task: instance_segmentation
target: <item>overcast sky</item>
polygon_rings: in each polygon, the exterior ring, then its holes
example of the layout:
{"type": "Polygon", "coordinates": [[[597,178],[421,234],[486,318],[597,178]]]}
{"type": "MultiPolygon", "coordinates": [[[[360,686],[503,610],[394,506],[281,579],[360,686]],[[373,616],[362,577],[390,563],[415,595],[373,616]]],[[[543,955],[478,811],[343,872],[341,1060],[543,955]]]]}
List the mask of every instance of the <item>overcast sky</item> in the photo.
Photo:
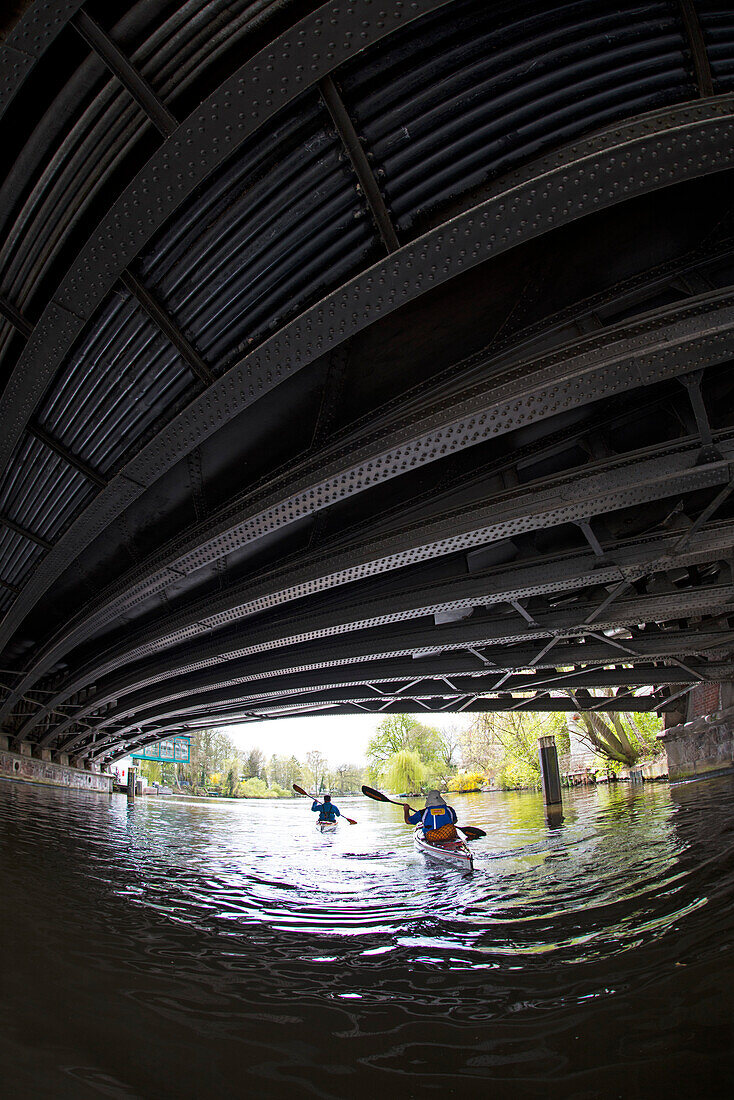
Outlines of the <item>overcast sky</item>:
{"type": "MultiPolygon", "coordinates": [[[[333,767],[346,762],[360,764],[364,761],[367,743],[384,716],[354,716],[324,715],[299,718],[272,720],[222,728],[223,732],[229,736],[240,749],[259,747],[268,758],[272,754],[293,755],[302,760],[310,749],[322,751],[333,767]]],[[[467,728],[473,716],[459,714],[438,715],[426,713],[425,724],[441,730],[448,727],[467,728]]]]}

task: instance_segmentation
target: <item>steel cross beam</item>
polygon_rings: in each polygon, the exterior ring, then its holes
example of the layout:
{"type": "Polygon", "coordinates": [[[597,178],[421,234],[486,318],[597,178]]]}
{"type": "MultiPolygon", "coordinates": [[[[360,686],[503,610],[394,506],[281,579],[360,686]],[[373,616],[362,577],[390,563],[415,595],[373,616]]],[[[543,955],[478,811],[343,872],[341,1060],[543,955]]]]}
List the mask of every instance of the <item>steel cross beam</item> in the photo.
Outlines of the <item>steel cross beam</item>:
{"type": "MultiPolygon", "coordinates": [[[[357,714],[366,710],[378,716],[387,709],[383,704],[376,708],[362,706],[358,703],[315,705],[305,704],[269,708],[255,714],[249,711],[236,712],[213,720],[211,715],[202,714],[191,716],[189,729],[206,728],[214,725],[218,728],[250,721],[259,721],[267,718],[304,715],[312,713],[342,715],[357,714]]],[[[513,699],[510,704],[505,700],[499,701],[488,698],[473,697],[457,707],[457,711],[487,713],[517,709],[547,713],[571,713],[580,709],[576,701],[568,697],[555,697],[542,693],[538,698],[513,699]]],[[[80,748],[74,755],[80,759],[106,757],[113,759],[126,754],[135,748],[157,740],[174,730],[187,732],[181,720],[172,718],[170,723],[164,722],[153,730],[148,730],[138,738],[126,741],[123,749],[116,757],[111,755],[117,742],[113,736],[80,748]]],[[[675,697],[661,699],[657,695],[626,697],[623,710],[643,713],[663,711],[675,707],[675,697]]],[[[390,702],[396,713],[445,713],[445,708],[425,706],[420,700],[398,699],[390,702]]],[[[608,698],[597,702],[595,709],[603,712],[614,713],[620,709],[619,700],[608,698]]],[[[121,738],[131,734],[129,730],[119,734],[121,738]]]]}
{"type": "Polygon", "coordinates": [[[0,317],[4,318],[12,327],[26,339],[31,335],[33,326],[23,314],[14,306],[2,296],[0,296],[0,317]]]}
{"type": "MultiPolygon", "coordinates": [[[[316,613],[305,611],[292,619],[249,630],[245,656],[348,632],[367,629],[434,614],[439,608],[489,606],[512,602],[510,597],[556,593],[615,583],[621,576],[633,579],[672,565],[688,565],[710,560],[719,552],[726,555],[734,543],[734,526],[724,524],[718,531],[708,534],[698,550],[683,557],[667,556],[665,551],[678,541],[674,536],[622,550],[617,561],[610,553],[607,566],[594,568],[594,555],[588,555],[492,570],[486,575],[453,578],[422,589],[381,594],[378,600],[364,596],[357,604],[340,604],[335,610],[316,613]]],[[[119,689],[110,688],[107,692],[49,731],[48,738],[60,735],[79,717],[90,713],[119,695],[119,689]]]]}
{"type": "MultiPolygon", "coordinates": [[[[423,676],[410,687],[420,682],[420,689],[405,695],[408,685],[386,690],[379,699],[365,691],[365,685],[326,685],[309,689],[295,688],[291,691],[269,692],[257,691],[243,692],[243,685],[208,692],[194,702],[185,698],[164,704],[146,716],[142,710],[110,714],[104,723],[94,724],[57,746],[57,751],[68,752],[90,736],[90,732],[101,733],[114,723],[115,727],[108,732],[115,737],[137,727],[159,725],[172,719],[200,713],[209,714],[213,722],[223,708],[243,708],[252,711],[275,706],[295,705],[313,707],[341,704],[355,705],[378,703],[381,710],[405,699],[427,702],[438,699],[449,700],[449,707],[468,696],[487,699],[494,696],[498,704],[507,700],[508,694],[547,691],[567,691],[583,687],[621,686],[630,689],[651,686],[657,687],[690,682],[690,676],[679,669],[655,669],[642,673],[627,669],[610,671],[588,668],[572,673],[543,674],[532,677],[517,675],[510,677],[499,694],[494,689],[491,676],[472,677],[466,686],[448,685],[445,680],[423,676]]],[[[734,679],[734,670],[719,665],[726,679],[734,679]]],[[[712,670],[706,669],[707,677],[712,670]]]]}
{"type": "MultiPolygon", "coordinates": [[[[689,445],[663,448],[656,457],[615,458],[607,472],[551,479],[528,489],[524,494],[505,494],[460,513],[450,513],[434,523],[430,523],[354,549],[350,555],[342,551],[314,555],[314,566],[297,568],[292,565],[252,587],[246,602],[240,592],[233,611],[196,615],[197,630],[214,629],[239,618],[308,594],[402,567],[406,563],[468,549],[526,530],[536,530],[633,503],[648,501],[720,484],[730,479],[727,461],[696,466],[697,447],[689,445]]],[[[128,644],[122,649],[112,650],[75,675],[54,698],[52,705],[63,701],[124,659],[129,660],[135,646],[128,644]]],[[[16,699],[36,680],[28,676],[21,680],[0,709],[0,718],[10,712],[16,699]]],[[[722,444],[722,453],[734,453],[734,444],[722,444]]],[[[26,734],[41,717],[41,713],[23,729],[26,734]]],[[[172,624],[178,631],[183,629],[180,622],[172,624]]]]}
{"type": "Polygon", "coordinates": [[[91,17],[81,8],[71,19],[72,24],[80,35],[131,95],[164,137],[168,137],[176,130],[178,123],[172,113],[161,101],[147,82],[113,41],[91,17]]]}
{"type": "MultiPolygon", "coordinates": [[[[118,618],[143,597],[160,591],[183,573],[189,573],[214,559],[226,548],[227,553],[328,505],[439,457],[447,449],[453,453],[560,411],[669,377],[675,377],[699,364],[710,341],[709,359],[734,356],[734,294],[719,294],[678,308],[666,307],[653,317],[605,331],[603,340],[597,335],[518,366],[517,362],[505,372],[506,383],[493,369],[490,382],[475,383],[397,424],[390,422],[366,444],[349,438],[311,458],[301,469],[292,469],[264,495],[229,502],[225,510],[196,527],[188,540],[179,538],[155,557],[141,580],[139,567],[119,596],[122,580],[34,653],[32,676],[37,678],[96,629],[118,618]],[[233,528],[232,515],[239,516],[233,528]]],[[[589,525],[585,515],[578,522],[589,525]]]]}
{"type": "MultiPolygon", "coordinates": [[[[301,658],[310,663],[317,661],[337,664],[415,654],[434,649],[442,650],[464,648],[470,645],[493,646],[507,646],[549,637],[563,639],[583,637],[585,609],[582,605],[565,611],[538,614],[538,627],[519,634],[510,632],[506,623],[491,620],[467,621],[438,629],[419,628],[399,633],[394,630],[371,632],[365,637],[358,637],[352,641],[342,641],[338,649],[319,648],[316,652],[314,644],[298,647],[301,658]]],[[[620,624],[634,624],[645,621],[663,621],[692,614],[702,614],[734,600],[734,586],[715,586],[651,597],[620,601],[615,618],[609,622],[597,624],[599,630],[620,624]]],[[[129,690],[138,685],[130,684],[129,690]]]]}
{"type": "MultiPolygon", "coordinates": [[[[4,643],[46,589],[95,534],[101,513],[110,521],[182,457],[177,443],[186,424],[187,449],[194,447],[269,390],[357,332],[434,287],[481,262],[588,213],[669,183],[664,164],[670,160],[679,182],[734,165],[734,99],[720,98],[648,116],[644,121],[606,130],[511,175],[490,199],[388,257],[283,328],[211,385],[202,399],[197,399],[129,462],[59,542],[58,553],[41,565],[0,628],[0,645],[4,643]],[[549,215],[544,196],[561,187],[566,199],[549,215]],[[638,164],[654,147],[655,170],[640,172],[638,164]],[[355,296],[365,302],[361,314],[354,313],[355,296]],[[603,178],[605,194],[600,198],[598,180],[603,178]],[[517,230],[507,229],[508,221],[519,221],[517,230]]],[[[64,317],[56,349],[64,350],[99,303],[115,265],[106,259],[108,246],[95,246],[83,255],[84,274],[75,273],[53,304],[55,318],[64,317]],[[84,302],[80,302],[79,280],[87,285],[84,302]],[[91,274],[97,278],[93,287],[87,286],[91,274]]],[[[11,405],[20,404],[9,416],[10,429],[0,445],[12,445],[43,391],[45,374],[39,364],[52,356],[34,332],[26,350],[30,361],[22,383],[13,376],[7,391],[11,405]]],[[[46,337],[54,325],[50,322],[37,326],[46,337]]],[[[135,240],[138,248],[144,244],[138,224],[135,240]]],[[[166,179],[173,164],[157,168],[166,179]]],[[[177,131],[183,147],[186,124],[177,131]]],[[[205,131],[198,116],[196,129],[205,131]]],[[[121,245],[126,264],[130,258],[121,245]]]]}
{"type": "MultiPolygon", "coordinates": [[[[268,682],[269,690],[252,686],[250,697],[254,706],[261,700],[292,696],[296,699],[324,692],[343,692],[346,697],[351,689],[369,689],[379,698],[402,693],[416,682],[446,684],[458,697],[465,689],[454,682],[468,680],[471,686],[483,691],[495,688],[495,675],[485,680],[459,652],[451,651],[452,663],[447,669],[446,662],[427,659],[420,662],[424,672],[419,681],[414,678],[415,661],[394,662],[389,665],[390,675],[384,666],[377,665],[372,669],[363,663],[341,673],[339,684],[334,682],[333,674],[326,677],[315,672],[297,674],[268,682]],[[385,689],[379,688],[378,683],[386,685],[385,689]],[[451,679],[446,675],[450,667],[451,679]],[[402,678],[403,686],[397,687],[402,678]]],[[[618,686],[640,687],[650,685],[690,683],[691,673],[677,666],[638,666],[607,669],[592,665],[565,672],[551,671],[532,675],[510,674],[506,679],[506,691],[526,690],[548,685],[601,687],[618,686]]],[[[185,677],[178,686],[174,680],[163,696],[158,687],[131,696],[98,719],[91,718],[87,724],[90,729],[104,729],[110,722],[144,716],[146,710],[200,696],[203,704],[225,697],[227,689],[241,694],[243,683],[254,684],[248,676],[230,676],[217,686],[209,679],[199,680],[194,676],[185,677]]],[[[78,720],[93,713],[96,707],[92,704],[81,714],[73,715],[41,738],[38,745],[45,746],[57,740],[76,726],[78,720]]],[[[734,670],[727,665],[707,662],[699,671],[693,670],[693,676],[716,680],[734,679],[734,670]]],[[[117,697],[113,694],[107,702],[117,697]]]]}

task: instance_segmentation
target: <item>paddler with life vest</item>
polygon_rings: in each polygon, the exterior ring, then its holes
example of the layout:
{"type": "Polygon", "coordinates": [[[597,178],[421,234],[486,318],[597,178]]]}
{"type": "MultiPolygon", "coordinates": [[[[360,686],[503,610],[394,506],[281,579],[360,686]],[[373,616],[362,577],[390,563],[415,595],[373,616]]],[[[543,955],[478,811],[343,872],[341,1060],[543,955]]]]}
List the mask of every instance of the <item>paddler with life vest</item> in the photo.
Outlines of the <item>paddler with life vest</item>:
{"type": "Polygon", "coordinates": [[[319,821],[335,823],[337,818],[341,816],[340,812],[337,806],[332,803],[330,794],[323,794],[323,803],[314,800],[311,808],[313,812],[319,812],[319,821]]]}
{"type": "Polygon", "coordinates": [[[456,811],[448,805],[437,790],[431,790],[427,792],[424,809],[415,811],[408,805],[403,805],[405,823],[414,825],[421,824],[425,839],[429,842],[441,843],[457,839],[457,834],[455,826],[457,819],[456,811]]]}

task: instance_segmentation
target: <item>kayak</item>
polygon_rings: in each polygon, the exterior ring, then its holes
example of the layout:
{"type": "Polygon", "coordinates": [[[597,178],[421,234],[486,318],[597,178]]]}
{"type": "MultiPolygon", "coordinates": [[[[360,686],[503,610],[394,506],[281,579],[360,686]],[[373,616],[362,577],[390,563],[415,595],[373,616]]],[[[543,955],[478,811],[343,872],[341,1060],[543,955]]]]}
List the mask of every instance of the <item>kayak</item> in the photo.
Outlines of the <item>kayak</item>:
{"type": "Polygon", "coordinates": [[[447,865],[454,866],[463,870],[473,871],[473,859],[472,854],[464,841],[460,839],[439,843],[428,842],[424,837],[422,828],[418,826],[414,832],[414,844],[415,848],[429,858],[447,865]]]}
{"type": "Polygon", "coordinates": [[[332,833],[336,832],[338,823],[336,821],[332,822],[326,821],[317,821],[316,826],[321,833],[332,833]]]}

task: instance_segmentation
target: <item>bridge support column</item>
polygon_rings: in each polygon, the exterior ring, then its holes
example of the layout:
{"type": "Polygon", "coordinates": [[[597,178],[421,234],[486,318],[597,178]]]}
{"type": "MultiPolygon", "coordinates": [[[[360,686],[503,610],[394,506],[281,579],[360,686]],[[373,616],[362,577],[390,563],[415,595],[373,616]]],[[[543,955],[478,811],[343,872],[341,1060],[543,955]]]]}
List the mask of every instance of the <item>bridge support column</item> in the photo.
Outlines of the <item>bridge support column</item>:
{"type": "Polygon", "coordinates": [[[686,719],[665,729],[659,736],[666,749],[668,761],[668,773],[671,781],[702,777],[729,771],[734,768],[734,685],[727,683],[706,683],[698,686],[689,694],[686,719]]]}

